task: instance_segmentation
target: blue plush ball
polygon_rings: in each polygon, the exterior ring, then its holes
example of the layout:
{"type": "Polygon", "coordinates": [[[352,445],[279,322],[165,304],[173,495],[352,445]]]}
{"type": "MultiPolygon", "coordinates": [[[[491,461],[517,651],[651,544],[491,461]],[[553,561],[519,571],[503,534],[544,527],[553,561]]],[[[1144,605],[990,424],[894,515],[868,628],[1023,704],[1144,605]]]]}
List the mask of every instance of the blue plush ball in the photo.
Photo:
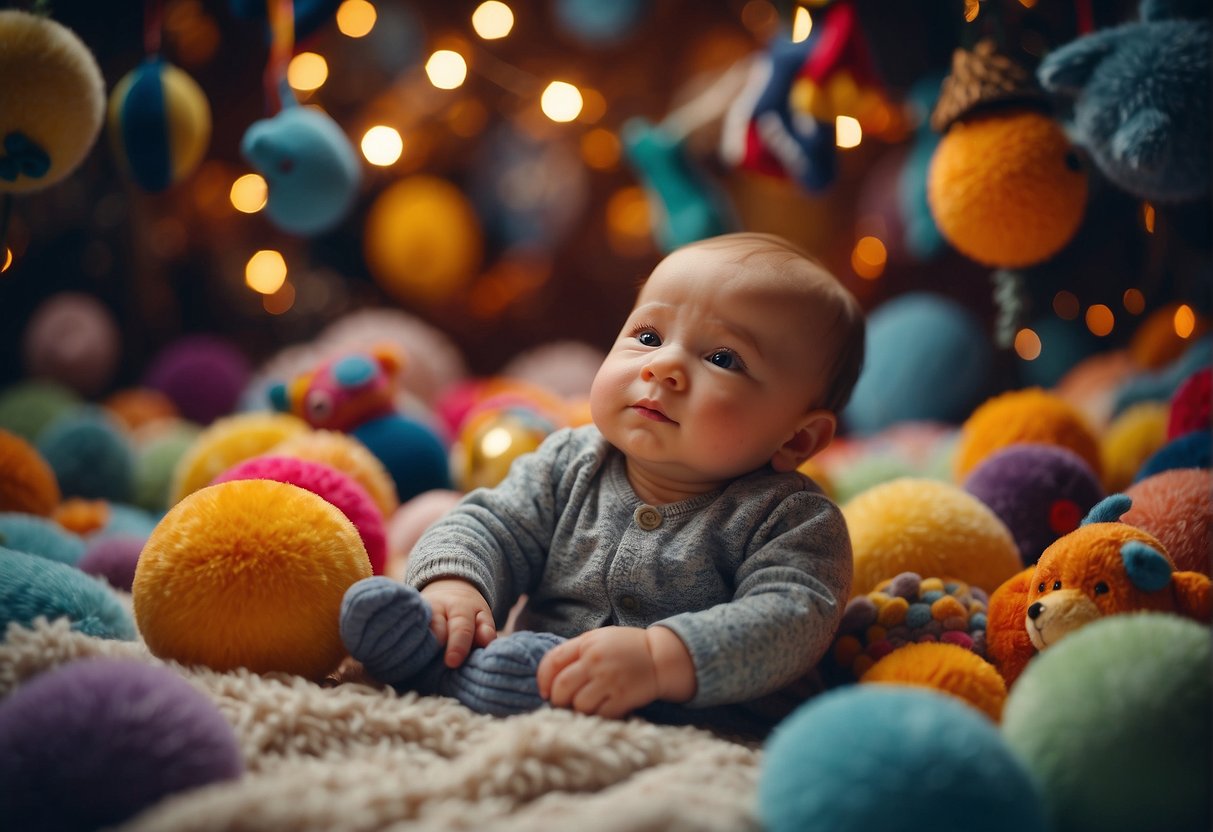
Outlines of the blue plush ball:
{"type": "Polygon", "coordinates": [[[395,483],[399,499],[403,503],[424,492],[436,489],[452,489],[449,461],[445,447],[435,431],[417,420],[396,413],[363,423],[349,433],[366,445],[390,473],[395,483]]]}
{"type": "Polygon", "coordinates": [[[38,556],[72,566],[78,562],[86,547],[85,541],[78,535],[43,517],[19,512],[0,512],[0,546],[38,556]]]}
{"type": "Polygon", "coordinates": [[[1170,832],[1206,832],[1210,829],[1211,765],[1209,745],[1213,730],[1213,654],[1208,626],[1172,614],[1143,613],[1098,618],[1036,656],[1010,690],[1003,714],[1002,733],[1040,782],[1053,829],[1069,832],[1131,832],[1166,829],[1170,832]]]}
{"type": "Polygon", "coordinates": [[[1042,798],[1032,777],[1003,741],[994,724],[980,712],[951,696],[927,689],[881,684],[840,688],[808,702],[777,727],[767,744],[758,786],[758,813],[766,832],[802,832],[807,829],[834,832],[919,832],[924,829],[933,832],[1024,832],[1044,829],[1042,798]]]}
{"type": "Polygon", "coordinates": [[[0,811],[7,828],[26,830],[91,830],[118,824],[169,795],[240,776],[244,765],[234,732],[213,703],[183,678],[166,668],[129,660],[87,659],[64,665],[25,682],[0,704],[0,811]]]}
{"type": "Polygon", "coordinates": [[[43,616],[50,620],[67,616],[73,630],[101,638],[132,640],[136,637],[136,631],[130,615],[104,583],[74,567],[10,549],[0,548],[0,633],[10,622],[30,627],[36,617],[43,616]]]}
{"type": "Polygon", "coordinates": [[[1105,496],[1103,487],[1088,463],[1069,449],[1052,445],[1022,443],[1010,445],[986,458],[971,471],[963,483],[963,488],[991,508],[1012,534],[1024,565],[1034,564],[1048,545],[1077,527],[1090,508],[1105,496]]]}
{"type": "Polygon", "coordinates": [[[870,435],[901,421],[933,421],[958,424],[981,400],[993,361],[992,347],[974,314],[952,300],[931,293],[913,292],[890,300],[873,311],[867,323],[865,365],[848,406],[843,411],[843,421],[853,432],[870,435]]]}
{"type": "Polygon", "coordinates": [[[54,471],[63,496],[107,500],[111,502],[129,502],[134,492],[134,449],[119,428],[98,410],[87,408],[58,419],[39,434],[36,447],[54,471]]]}
{"type": "Polygon", "coordinates": [[[1189,468],[1213,468],[1213,436],[1208,429],[1191,432],[1172,439],[1148,457],[1134,476],[1135,483],[1153,475],[1169,470],[1189,468]]]}

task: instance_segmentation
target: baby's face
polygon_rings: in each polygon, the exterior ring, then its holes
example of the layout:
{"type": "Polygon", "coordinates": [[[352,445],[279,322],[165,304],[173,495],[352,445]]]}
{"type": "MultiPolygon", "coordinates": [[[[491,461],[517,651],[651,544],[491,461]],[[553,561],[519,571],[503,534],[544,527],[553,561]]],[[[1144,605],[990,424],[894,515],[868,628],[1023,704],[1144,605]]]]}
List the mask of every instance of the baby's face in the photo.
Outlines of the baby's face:
{"type": "Polygon", "coordinates": [[[590,396],[592,418],[608,440],[627,455],[629,466],[705,490],[765,465],[796,432],[822,390],[821,314],[815,309],[819,290],[762,257],[740,263],[720,249],[694,247],[673,253],[658,265],[642,290],[634,308],[594,380],[590,396]]]}

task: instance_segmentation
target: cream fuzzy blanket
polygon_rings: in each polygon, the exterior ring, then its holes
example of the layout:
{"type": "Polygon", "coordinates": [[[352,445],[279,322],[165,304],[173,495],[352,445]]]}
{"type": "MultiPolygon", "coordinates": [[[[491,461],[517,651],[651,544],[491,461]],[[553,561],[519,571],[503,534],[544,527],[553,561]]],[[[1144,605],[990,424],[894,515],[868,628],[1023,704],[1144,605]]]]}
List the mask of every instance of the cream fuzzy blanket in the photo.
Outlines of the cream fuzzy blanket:
{"type": "Polygon", "coordinates": [[[28,630],[11,624],[0,648],[0,698],[29,677],[79,657],[118,656],[172,667],[212,699],[235,729],[247,770],[240,780],[180,793],[144,811],[120,828],[125,832],[212,830],[443,830],[453,829],[582,832],[629,830],[757,830],[754,800],[761,751],[695,728],[659,726],[639,720],[613,721],[553,709],[504,719],[475,714],[452,699],[404,694],[351,683],[326,688],[297,677],[187,668],[152,657],[143,643],[105,641],[76,633],[62,620],[28,630]]]}

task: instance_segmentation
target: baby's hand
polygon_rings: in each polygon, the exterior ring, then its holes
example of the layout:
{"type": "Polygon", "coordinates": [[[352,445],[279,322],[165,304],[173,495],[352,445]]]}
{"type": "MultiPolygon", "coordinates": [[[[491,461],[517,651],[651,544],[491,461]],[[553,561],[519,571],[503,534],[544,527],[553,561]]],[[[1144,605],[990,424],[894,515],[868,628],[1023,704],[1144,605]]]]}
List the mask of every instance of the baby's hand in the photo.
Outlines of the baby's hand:
{"type": "Polygon", "coordinates": [[[671,701],[686,701],[694,695],[694,671],[689,655],[676,635],[663,628],[606,627],[588,632],[560,644],[545,655],[537,671],[539,694],[554,706],[571,708],[579,712],[613,718],[621,717],[660,698],[667,698],[671,701]],[[663,681],[669,683],[668,671],[659,668],[657,656],[670,648],[667,635],[683,654],[672,658],[671,666],[677,666],[679,679],[668,691],[662,688],[663,681]]]}
{"type": "Polygon", "coordinates": [[[445,665],[452,668],[460,666],[469,654],[473,646],[486,646],[495,639],[497,635],[489,604],[472,584],[460,579],[441,579],[429,583],[421,590],[421,594],[430,605],[432,610],[430,629],[439,644],[446,644],[445,665]]]}

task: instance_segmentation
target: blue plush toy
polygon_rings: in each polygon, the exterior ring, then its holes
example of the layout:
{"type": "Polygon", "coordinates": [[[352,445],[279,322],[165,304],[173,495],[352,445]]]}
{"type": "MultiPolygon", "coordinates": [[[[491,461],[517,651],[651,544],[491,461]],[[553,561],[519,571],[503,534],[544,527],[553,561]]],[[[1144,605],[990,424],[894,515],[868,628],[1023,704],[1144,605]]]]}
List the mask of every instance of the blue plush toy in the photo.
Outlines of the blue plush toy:
{"type": "Polygon", "coordinates": [[[1073,138],[1089,150],[1096,165],[1116,186],[1143,198],[1166,202],[1198,199],[1209,193],[1210,175],[1210,27],[1207,3],[1144,0],[1140,7],[1140,20],[1079,38],[1047,55],[1036,71],[1044,89],[1074,98],[1073,138]],[[1198,19],[1179,19],[1188,6],[1198,19]]]}
{"type": "Polygon", "coordinates": [[[129,614],[103,582],[71,566],[31,554],[0,547],[0,634],[10,622],[30,627],[36,617],[44,617],[51,620],[66,616],[70,621],[72,629],[95,637],[133,641],[136,637],[135,626],[129,614]]]}

